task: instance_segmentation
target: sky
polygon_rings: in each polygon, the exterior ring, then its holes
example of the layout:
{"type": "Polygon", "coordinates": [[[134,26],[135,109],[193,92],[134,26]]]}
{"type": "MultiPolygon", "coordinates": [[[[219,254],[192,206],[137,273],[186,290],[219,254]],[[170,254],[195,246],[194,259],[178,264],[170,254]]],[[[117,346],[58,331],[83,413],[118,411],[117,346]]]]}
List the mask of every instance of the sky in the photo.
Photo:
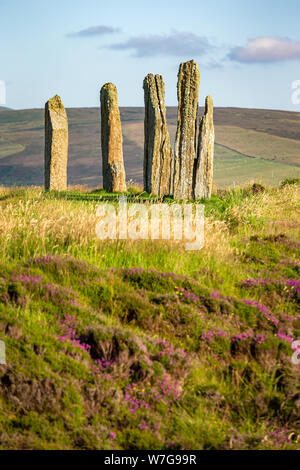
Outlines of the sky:
{"type": "Polygon", "coordinates": [[[300,99],[292,99],[300,85],[300,0],[294,0],[123,0],[51,0],[51,2],[38,0],[0,0],[0,100],[5,82],[6,106],[16,109],[42,108],[47,100],[56,94],[60,95],[66,107],[86,107],[99,106],[99,91],[104,83],[113,82],[118,88],[119,106],[143,106],[143,79],[149,73],[162,74],[166,88],[166,105],[177,106],[177,71],[180,63],[192,59],[198,63],[200,71],[200,89],[199,104],[203,106],[206,95],[212,94],[215,106],[280,109],[300,112],[300,99]]]}

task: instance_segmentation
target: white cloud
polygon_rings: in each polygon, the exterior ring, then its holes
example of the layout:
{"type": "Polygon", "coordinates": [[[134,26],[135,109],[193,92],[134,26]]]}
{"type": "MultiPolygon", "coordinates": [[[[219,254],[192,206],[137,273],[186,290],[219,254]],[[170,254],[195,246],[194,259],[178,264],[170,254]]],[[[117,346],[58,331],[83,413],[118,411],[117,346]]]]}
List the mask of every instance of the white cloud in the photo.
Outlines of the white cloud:
{"type": "Polygon", "coordinates": [[[178,32],[174,31],[167,35],[142,35],[130,38],[126,41],[121,43],[108,45],[108,48],[115,50],[133,50],[136,57],[165,56],[174,56],[181,57],[186,56],[197,57],[201,56],[214,49],[214,47],[207,38],[190,32],[178,32]]]}
{"type": "Polygon", "coordinates": [[[229,54],[229,58],[234,61],[246,63],[259,63],[276,62],[288,60],[300,60],[300,41],[294,41],[288,38],[262,37],[257,37],[259,38],[250,39],[245,47],[236,47],[232,48],[229,54]]]}
{"type": "Polygon", "coordinates": [[[111,34],[115,33],[120,32],[120,29],[109,26],[103,25],[99,25],[97,26],[89,27],[89,28],[75,32],[67,34],[68,37],[85,37],[98,36],[107,34],[111,34]]]}

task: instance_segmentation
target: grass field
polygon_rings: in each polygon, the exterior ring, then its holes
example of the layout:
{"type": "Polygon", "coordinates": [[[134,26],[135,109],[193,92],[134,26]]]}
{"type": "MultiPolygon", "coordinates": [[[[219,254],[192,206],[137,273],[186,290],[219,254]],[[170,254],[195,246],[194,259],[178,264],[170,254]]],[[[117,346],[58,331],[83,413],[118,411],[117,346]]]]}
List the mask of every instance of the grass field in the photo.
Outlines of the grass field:
{"type": "Polygon", "coordinates": [[[265,159],[281,163],[293,165],[298,165],[299,167],[296,171],[300,172],[300,140],[294,140],[276,136],[269,134],[232,126],[218,126],[216,130],[216,139],[217,143],[221,144],[248,156],[253,156],[265,160],[265,159]]]}
{"type": "MultiPolygon", "coordinates": [[[[275,185],[286,178],[299,176],[300,166],[300,133],[300,114],[291,112],[234,108],[215,108],[214,115],[216,130],[216,138],[215,183],[221,188],[229,186],[234,182],[241,185],[250,180],[261,180],[265,183],[275,185]],[[255,161],[246,155],[257,157],[255,161]],[[230,176],[233,170],[234,179],[230,176]]],[[[44,151],[44,118],[42,110],[2,110],[0,117],[0,184],[9,186],[16,185],[43,185],[44,151]]],[[[101,186],[102,182],[100,139],[100,114],[97,108],[68,109],[70,136],[68,174],[69,185],[82,184],[92,188],[101,186]]],[[[124,156],[127,179],[141,184],[143,180],[143,127],[144,112],[143,108],[120,108],[123,131],[124,156]]],[[[167,110],[168,126],[173,144],[176,130],[177,109],[170,106],[167,110]]],[[[203,113],[202,107],[198,112],[203,113]]]]}
{"type": "Polygon", "coordinates": [[[288,166],[282,163],[275,161],[267,161],[258,157],[253,158],[246,156],[217,143],[215,146],[215,156],[214,179],[220,188],[235,185],[244,184],[251,179],[274,186],[278,185],[284,178],[300,178],[300,167],[288,166]]]}
{"type": "Polygon", "coordinates": [[[16,154],[21,152],[24,151],[25,147],[19,144],[11,143],[11,142],[0,139],[0,159],[2,158],[6,158],[7,156],[16,154]]]}
{"type": "MultiPolygon", "coordinates": [[[[95,235],[96,208],[102,197],[118,198],[101,192],[91,193],[72,189],[66,193],[46,193],[40,188],[0,188],[0,338],[6,343],[7,365],[0,365],[0,449],[300,449],[299,366],[292,363],[291,341],[300,338],[299,308],[300,294],[300,211],[299,182],[291,182],[280,187],[266,188],[250,185],[213,193],[211,201],[205,201],[205,247],[198,252],[186,252],[182,242],[136,240],[99,240],[95,235]]],[[[129,193],[138,197],[137,189],[129,193]]]]}

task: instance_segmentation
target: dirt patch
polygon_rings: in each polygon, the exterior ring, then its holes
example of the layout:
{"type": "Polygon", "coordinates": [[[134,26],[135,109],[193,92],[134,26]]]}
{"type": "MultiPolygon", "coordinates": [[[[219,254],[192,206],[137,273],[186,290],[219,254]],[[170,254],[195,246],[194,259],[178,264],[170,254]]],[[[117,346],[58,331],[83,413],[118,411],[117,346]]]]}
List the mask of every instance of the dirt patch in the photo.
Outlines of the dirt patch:
{"type": "Polygon", "coordinates": [[[16,283],[17,284],[11,283],[13,284],[8,285],[7,290],[3,292],[0,293],[0,302],[1,302],[7,305],[7,304],[12,303],[17,306],[24,308],[25,308],[28,302],[27,296],[21,286],[16,283]]]}
{"type": "Polygon", "coordinates": [[[61,406],[60,401],[63,396],[63,390],[57,387],[55,383],[49,379],[36,380],[25,377],[20,374],[15,374],[11,371],[7,370],[0,379],[1,391],[6,399],[7,400],[12,403],[19,409],[26,411],[36,411],[40,412],[51,411],[57,411],[61,406]]]}

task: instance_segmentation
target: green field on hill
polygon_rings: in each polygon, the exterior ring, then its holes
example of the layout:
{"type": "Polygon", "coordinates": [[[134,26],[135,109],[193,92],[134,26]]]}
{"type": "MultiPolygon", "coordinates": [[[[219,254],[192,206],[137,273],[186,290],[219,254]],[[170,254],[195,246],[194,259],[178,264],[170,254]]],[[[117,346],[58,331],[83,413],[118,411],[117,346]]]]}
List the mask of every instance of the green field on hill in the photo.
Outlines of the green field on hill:
{"type": "Polygon", "coordinates": [[[221,188],[243,184],[247,183],[250,179],[257,181],[273,186],[277,185],[286,178],[295,178],[300,177],[300,168],[290,165],[291,166],[275,161],[271,161],[257,157],[250,157],[230,149],[219,144],[215,144],[215,151],[214,180],[220,189],[221,188]]]}

